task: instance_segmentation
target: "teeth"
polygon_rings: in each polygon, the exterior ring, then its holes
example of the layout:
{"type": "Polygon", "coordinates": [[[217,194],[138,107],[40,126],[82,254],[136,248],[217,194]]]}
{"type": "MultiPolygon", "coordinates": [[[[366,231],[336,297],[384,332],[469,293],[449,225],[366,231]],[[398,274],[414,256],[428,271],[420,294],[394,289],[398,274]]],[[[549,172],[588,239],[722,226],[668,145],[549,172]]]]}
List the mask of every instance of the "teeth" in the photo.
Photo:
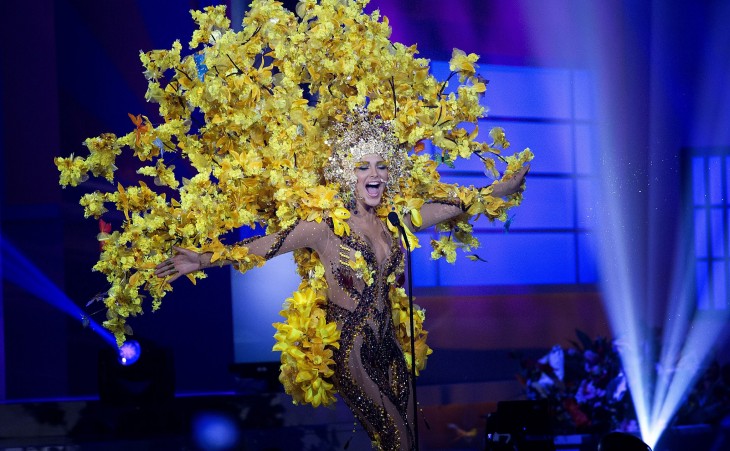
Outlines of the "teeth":
{"type": "Polygon", "coordinates": [[[364,185],[368,193],[368,195],[374,198],[378,196],[379,195],[379,191],[380,183],[376,182],[371,182],[364,185]]]}

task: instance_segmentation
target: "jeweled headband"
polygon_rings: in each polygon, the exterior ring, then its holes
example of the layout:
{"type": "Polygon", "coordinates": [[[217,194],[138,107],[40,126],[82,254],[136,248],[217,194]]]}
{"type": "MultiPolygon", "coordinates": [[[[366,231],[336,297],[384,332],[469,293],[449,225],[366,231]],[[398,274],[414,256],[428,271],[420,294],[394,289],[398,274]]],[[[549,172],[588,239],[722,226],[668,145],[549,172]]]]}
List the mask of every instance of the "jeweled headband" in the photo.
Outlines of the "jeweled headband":
{"type": "Polygon", "coordinates": [[[387,185],[390,195],[398,191],[398,184],[404,175],[408,161],[406,150],[400,144],[395,134],[393,125],[391,121],[386,121],[369,113],[365,108],[357,108],[346,116],[344,122],[339,122],[331,127],[327,142],[332,150],[328,165],[325,169],[325,177],[327,181],[339,183],[342,190],[353,189],[356,183],[355,167],[367,154],[379,154],[388,164],[389,179],[387,185]]]}

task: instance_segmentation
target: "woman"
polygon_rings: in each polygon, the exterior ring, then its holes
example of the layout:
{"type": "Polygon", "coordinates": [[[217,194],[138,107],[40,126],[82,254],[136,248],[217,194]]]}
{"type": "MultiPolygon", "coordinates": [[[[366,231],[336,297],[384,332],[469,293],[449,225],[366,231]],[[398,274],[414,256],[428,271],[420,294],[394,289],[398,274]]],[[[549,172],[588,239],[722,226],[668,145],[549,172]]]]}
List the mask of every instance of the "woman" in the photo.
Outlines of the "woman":
{"type": "MultiPolygon", "coordinates": [[[[401,163],[403,152],[391,139],[392,131],[382,137],[382,124],[372,125],[373,120],[366,117],[352,127],[361,136],[373,135],[375,139],[361,139],[353,146],[335,143],[328,173],[354,174],[353,198],[348,221],[351,234],[342,236],[335,234],[332,223],[301,221],[285,231],[245,241],[248,252],[268,259],[301,248],[313,249],[324,264],[327,283],[327,317],[336,323],[340,333],[339,348],[334,351],[335,370],[332,379],[335,387],[376,444],[386,450],[412,449],[414,441],[412,412],[409,371],[394,332],[389,296],[390,289],[389,276],[395,274],[395,281],[401,275],[403,254],[397,240],[377,213],[390,182],[389,161],[401,163]],[[356,274],[348,263],[355,260],[357,251],[364,256],[368,271],[374,274],[371,283],[356,274]],[[381,153],[371,153],[372,149],[382,149],[381,153]]],[[[159,276],[173,279],[211,266],[212,253],[200,253],[176,247],[177,254],[158,265],[155,273],[159,276]]],[[[404,219],[410,231],[424,229],[462,214],[462,206],[446,201],[425,204],[420,208],[421,220],[420,227],[414,227],[408,215],[404,219]]],[[[508,196],[521,190],[528,167],[526,166],[512,178],[492,185],[492,195],[498,197],[508,196]]],[[[342,185],[349,186],[343,176],[342,185]]]]}
{"type": "Polygon", "coordinates": [[[114,207],[119,228],[98,234],[104,248],[94,269],[104,274],[110,285],[103,302],[107,308],[105,325],[121,345],[131,332],[128,320],[150,306],[158,309],[173,280],[185,275],[195,282],[210,265],[232,264],[245,271],[280,253],[293,251],[302,283],[286,306],[287,322],[277,325],[276,349],[282,351],[281,381],[296,403],[331,404],[337,390],[376,443],[385,450],[410,449],[414,444],[408,365],[421,368],[429,351],[421,327],[423,312],[415,314],[415,350],[407,340],[408,307],[398,281],[402,273],[402,253],[384,218],[391,212],[398,214],[408,233],[437,224],[443,236],[431,242],[434,257],[454,261],[457,245],[466,251],[477,246],[469,220],[478,215],[506,221],[508,210],[521,202],[522,185],[532,153],[527,149],[515,156],[500,155],[509,145],[501,128],[490,131],[491,143],[479,142],[478,120],[486,111],[480,100],[487,83],[476,71],[476,55],[453,50],[448,79],[441,81],[429,73],[429,61],[416,57],[417,47],[391,42],[389,25],[377,12],[363,13],[367,1],[305,0],[292,13],[273,0],[254,0],[244,19],[242,31],[232,31],[223,5],[191,13],[199,26],[189,44],[194,53],[182,56],[182,45],[176,41],[170,50],[156,50],[140,54],[148,81],[147,101],[158,103],[161,122],[129,113],[135,129],[120,137],[107,133],[85,140],[90,156],[57,158],[61,185],[77,186],[93,175],[114,182],[117,156],[127,147],[144,166],[136,172],[151,179],[85,194],[81,200],[86,216],[99,219],[114,207]],[[442,183],[436,166],[475,156],[483,162],[485,171],[501,181],[480,189],[442,183]],[[228,247],[219,238],[244,226],[266,226],[267,234],[228,247]],[[425,140],[433,144],[433,154],[423,153],[425,140]],[[507,165],[501,175],[495,163],[507,165]],[[172,243],[177,254],[169,258],[172,243]]]}

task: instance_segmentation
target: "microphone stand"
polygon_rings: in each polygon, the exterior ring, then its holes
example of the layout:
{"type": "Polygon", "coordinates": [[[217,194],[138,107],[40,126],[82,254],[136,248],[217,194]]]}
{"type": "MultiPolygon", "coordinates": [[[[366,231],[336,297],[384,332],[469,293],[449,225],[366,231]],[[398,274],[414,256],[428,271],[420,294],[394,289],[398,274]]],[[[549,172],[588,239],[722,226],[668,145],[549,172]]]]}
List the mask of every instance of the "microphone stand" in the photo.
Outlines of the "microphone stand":
{"type": "Polygon", "coordinates": [[[415,348],[414,311],[412,289],[411,252],[411,247],[404,229],[397,214],[391,211],[388,216],[389,221],[398,228],[404,239],[406,250],[407,278],[408,284],[408,290],[410,317],[410,340],[412,360],[411,365],[411,383],[413,395],[413,412],[414,440],[415,450],[419,451],[418,414],[417,394],[416,383],[416,352],[415,348]]]}

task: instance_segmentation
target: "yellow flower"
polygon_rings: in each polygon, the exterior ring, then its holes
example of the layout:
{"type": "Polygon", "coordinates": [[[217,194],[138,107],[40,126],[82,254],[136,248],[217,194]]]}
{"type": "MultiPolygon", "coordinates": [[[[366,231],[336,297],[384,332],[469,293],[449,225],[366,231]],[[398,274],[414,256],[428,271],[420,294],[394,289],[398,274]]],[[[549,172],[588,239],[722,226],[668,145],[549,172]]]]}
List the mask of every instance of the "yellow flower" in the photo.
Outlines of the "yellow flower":
{"type": "Polygon", "coordinates": [[[495,127],[490,130],[489,135],[494,141],[492,146],[498,146],[506,150],[510,145],[509,141],[507,141],[504,129],[501,127],[495,127]]]}
{"type": "Polygon", "coordinates": [[[330,217],[333,221],[334,227],[334,233],[339,236],[350,235],[350,229],[349,225],[346,221],[350,218],[350,212],[343,208],[335,208],[330,217]]]}
{"type": "MultiPolygon", "coordinates": [[[[407,365],[410,369],[413,360],[412,358],[410,336],[411,336],[410,325],[410,310],[408,305],[409,301],[404,289],[391,286],[389,296],[392,308],[392,314],[396,335],[403,350],[407,365]]],[[[423,324],[425,320],[425,310],[414,304],[414,338],[416,353],[416,374],[418,375],[421,370],[425,368],[427,357],[433,352],[430,347],[426,344],[427,333],[423,328],[423,324]]]]}
{"type": "MultiPolygon", "coordinates": [[[[306,402],[315,406],[331,404],[335,400],[333,386],[322,378],[330,378],[335,370],[331,347],[339,347],[338,341],[340,335],[335,323],[328,323],[322,307],[326,301],[324,295],[307,287],[303,287],[286,300],[286,309],[280,313],[287,319],[287,323],[275,323],[277,343],[273,346],[273,350],[282,352],[281,360],[282,364],[280,379],[286,390],[293,398],[295,402],[306,402]]],[[[297,257],[303,262],[301,252],[297,257]]]]}
{"type": "Polygon", "coordinates": [[[61,173],[60,178],[60,184],[64,187],[69,185],[76,186],[88,179],[88,168],[84,159],[80,157],[74,157],[72,153],[71,156],[67,158],[59,157],[54,158],[54,162],[61,173]]]}
{"type": "Polygon", "coordinates": [[[335,197],[338,193],[333,188],[323,185],[318,185],[318,186],[308,189],[307,192],[308,197],[303,200],[304,204],[309,206],[323,210],[327,210],[336,206],[334,202],[335,197]]]}
{"type": "Polygon", "coordinates": [[[85,206],[84,215],[86,218],[93,217],[97,219],[108,210],[104,207],[104,203],[110,201],[107,196],[97,191],[83,195],[79,205],[85,206]]]}
{"type": "Polygon", "coordinates": [[[373,276],[373,271],[371,271],[365,259],[360,251],[356,251],[354,255],[354,259],[348,259],[342,263],[349,267],[355,272],[356,276],[369,286],[373,284],[374,281],[373,276]]]}
{"type": "Polygon", "coordinates": [[[121,149],[114,134],[108,133],[104,133],[98,137],[86,139],[83,144],[88,148],[90,154],[86,161],[86,165],[91,173],[95,176],[103,176],[107,181],[112,182],[115,169],[116,171],[115,161],[117,156],[121,153],[121,149]]]}
{"type": "MultiPolygon", "coordinates": [[[[411,249],[415,249],[420,247],[419,240],[408,227],[402,227],[405,232],[405,236],[401,234],[399,229],[388,221],[386,221],[387,226],[391,232],[401,235],[401,243],[406,248],[406,240],[411,249]]],[[[399,213],[400,223],[403,224],[403,220],[401,215],[399,213]]]]}
{"type": "Polygon", "coordinates": [[[146,166],[137,170],[138,174],[146,175],[154,177],[154,184],[160,186],[167,186],[174,189],[179,186],[179,182],[175,178],[174,172],[175,165],[166,166],[161,159],[158,159],[155,166],[146,166]]]}
{"type": "Polygon", "coordinates": [[[459,72],[461,77],[471,77],[475,75],[476,71],[475,64],[478,59],[477,55],[473,53],[467,54],[459,49],[453,48],[452,55],[449,65],[451,71],[459,72]]]}
{"type": "Polygon", "coordinates": [[[216,31],[227,29],[230,25],[230,21],[226,16],[225,12],[226,8],[223,4],[218,6],[211,6],[205,7],[204,11],[191,11],[192,17],[200,28],[193,33],[193,37],[189,44],[191,49],[195,48],[201,43],[208,42],[216,31]]]}
{"type": "Polygon", "coordinates": [[[419,229],[422,224],[422,218],[420,212],[421,207],[426,202],[421,198],[411,196],[405,197],[399,194],[394,198],[393,202],[397,209],[402,212],[403,215],[409,214],[412,225],[419,229]]]}
{"type": "Polygon", "coordinates": [[[434,240],[431,240],[431,244],[433,248],[431,255],[432,259],[436,260],[442,257],[445,257],[447,262],[454,263],[456,258],[456,245],[449,237],[445,236],[441,236],[438,241],[434,240]]]}

